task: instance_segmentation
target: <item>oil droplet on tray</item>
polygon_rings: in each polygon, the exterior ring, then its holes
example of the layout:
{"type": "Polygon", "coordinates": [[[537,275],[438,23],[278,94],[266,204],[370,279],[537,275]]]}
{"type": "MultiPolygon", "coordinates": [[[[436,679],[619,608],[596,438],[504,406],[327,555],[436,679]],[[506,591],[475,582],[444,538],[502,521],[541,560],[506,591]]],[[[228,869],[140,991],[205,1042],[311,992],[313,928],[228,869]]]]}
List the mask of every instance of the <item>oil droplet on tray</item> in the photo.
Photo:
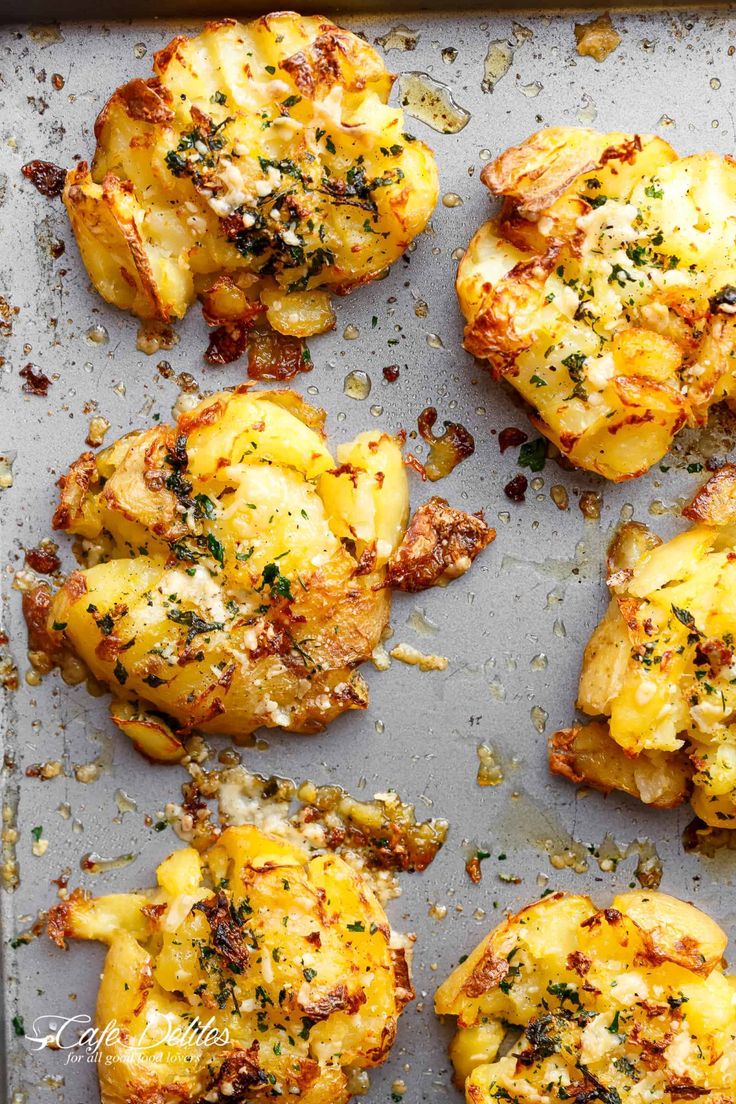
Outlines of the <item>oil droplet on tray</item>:
{"type": "Polygon", "coordinates": [[[104,859],[95,852],[90,852],[82,857],[80,861],[80,867],[84,870],[90,873],[96,874],[118,869],[126,866],[136,858],[136,855],[132,853],[124,854],[114,858],[104,859]]]}
{"type": "Polygon", "coordinates": [[[481,86],[484,92],[492,92],[499,81],[506,75],[510,68],[514,57],[514,49],[508,41],[500,39],[490,42],[484,64],[484,75],[481,86]]]}
{"type": "Polygon", "coordinates": [[[345,395],[355,400],[363,400],[367,398],[371,390],[371,381],[368,375],[364,371],[358,370],[354,370],[347,374],[344,380],[343,391],[345,395]]]}
{"type": "Polygon", "coordinates": [[[546,724],[548,717],[548,713],[541,707],[535,704],[530,711],[530,716],[533,724],[537,732],[541,734],[545,731],[546,724]]]}
{"type": "Polygon", "coordinates": [[[108,332],[103,325],[94,325],[89,328],[86,333],[87,340],[91,343],[101,345],[106,344],[109,340],[108,332]]]}
{"type": "Polygon", "coordinates": [[[406,72],[399,77],[399,100],[408,115],[424,123],[440,133],[452,134],[460,132],[467,124],[471,117],[469,112],[457,104],[449,87],[422,72],[406,72]]]}

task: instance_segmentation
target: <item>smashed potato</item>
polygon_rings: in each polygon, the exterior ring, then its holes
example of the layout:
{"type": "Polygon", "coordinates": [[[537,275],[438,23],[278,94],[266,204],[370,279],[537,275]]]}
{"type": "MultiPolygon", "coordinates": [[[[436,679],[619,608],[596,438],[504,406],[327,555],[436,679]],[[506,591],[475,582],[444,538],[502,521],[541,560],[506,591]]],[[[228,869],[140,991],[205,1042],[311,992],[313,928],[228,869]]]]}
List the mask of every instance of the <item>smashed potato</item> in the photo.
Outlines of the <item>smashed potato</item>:
{"type": "Polygon", "coordinates": [[[468,1104],[584,1100],[616,1104],[646,1100],[672,1102],[705,1096],[723,1103],[732,1100],[736,1074],[736,978],[724,974],[722,957],[728,940],[713,920],[689,904],[656,892],[632,892],[616,897],[611,907],[598,910],[587,897],[556,893],[521,910],[489,934],[439,988],[434,1002],[437,1013],[457,1016],[458,1031],[450,1048],[458,1086],[464,1087],[468,1104]]]}
{"type": "Polygon", "coordinates": [[[350,1072],[378,1065],[389,1055],[402,1009],[413,997],[407,955],[409,940],[392,932],[385,914],[366,879],[341,858],[328,854],[312,857],[302,849],[247,825],[227,829],[202,856],[192,847],[173,852],[157,869],[157,890],[90,898],[77,892],[49,913],[49,935],[62,947],[68,938],[99,940],[109,945],[97,1000],[96,1023],[102,1039],[98,1066],[102,1104],[145,1101],[167,1104],[206,1104],[281,1097],[311,1104],[343,1104],[351,1097],[350,1072]],[[104,1030],[109,1023],[119,1028],[117,1034],[104,1030]]]}
{"type": "Polygon", "coordinates": [[[334,326],[329,291],[342,294],[376,277],[398,258],[427,223],[438,195],[437,169],[430,149],[404,131],[403,112],[387,103],[393,80],[371,45],[322,17],[280,12],[243,24],[230,19],[209,23],[197,37],[178,36],[154,57],[154,78],[132,80],[114,93],[94,124],[97,147],[91,168],[82,161],[67,175],[64,200],[83,259],[95,287],[106,300],[145,319],[170,320],[183,316],[196,295],[207,290],[219,275],[228,281],[216,300],[226,299],[222,320],[231,324],[252,320],[254,310],[263,310],[275,331],[304,338],[334,326]]]}
{"type": "Polygon", "coordinates": [[[587,715],[608,718],[558,733],[552,738],[550,761],[552,771],[605,790],[622,789],[653,805],[676,806],[690,796],[695,813],[710,826],[736,828],[736,496],[736,466],[728,464],[710,478],[683,514],[697,524],[665,543],[638,524],[625,524],[613,543],[608,562],[611,604],[585,649],[577,704],[587,715]]]}
{"type": "Polygon", "coordinates": [[[664,455],[682,425],[705,425],[710,405],[733,397],[736,381],[733,369],[736,298],[736,162],[713,153],[680,158],[662,138],[561,127],[542,130],[486,166],[480,176],[493,195],[505,199],[499,216],[480,227],[458,267],[457,292],[466,323],[465,347],[477,357],[489,361],[495,377],[508,379],[532,407],[532,421],[573,463],[617,482],[640,475],[664,455]]]}
{"type": "MultiPolygon", "coordinates": [[[[213,394],[171,426],[163,425],[127,435],[98,454],[84,453],[61,480],[61,499],[52,524],[80,537],[83,570],[73,572],[52,600],[44,584],[29,596],[34,649],[41,650],[39,624],[44,622],[48,653],[57,664],[65,646],[82,659],[93,675],[114,691],[113,720],[150,758],[175,760],[184,754],[179,737],[194,730],[243,736],[261,725],[313,733],[346,710],[366,708],[368,689],[357,669],[380,642],[391,611],[388,571],[394,553],[401,552],[404,569],[396,586],[411,587],[412,563],[418,589],[430,583],[424,562],[402,555],[410,505],[400,440],[373,430],[329,453],[322,427],[325,416],[291,392],[241,389],[213,394]],[[176,731],[149,709],[177,722],[176,731]]],[[[448,510],[437,543],[446,579],[462,573],[493,534],[481,519],[448,510]],[[454,525],[464,537],[450,541],[454,525]]]]}

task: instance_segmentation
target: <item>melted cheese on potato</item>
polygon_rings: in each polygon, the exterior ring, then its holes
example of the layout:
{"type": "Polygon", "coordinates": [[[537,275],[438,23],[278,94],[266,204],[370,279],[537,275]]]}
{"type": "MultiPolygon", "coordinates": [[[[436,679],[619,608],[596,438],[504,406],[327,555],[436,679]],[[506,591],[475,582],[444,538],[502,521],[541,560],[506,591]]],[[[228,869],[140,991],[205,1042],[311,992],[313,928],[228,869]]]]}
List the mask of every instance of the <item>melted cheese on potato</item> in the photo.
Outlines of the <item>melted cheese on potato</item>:
{"type": "Polygon", "coordinates": [[[140,715],[133,704],[140,701],[177,720],[180,730],[247,734],[260,725],[314,732],[345,710],[365,707],[368,689],[356,669],[379,642],[390,612],[389,591],[382,587],[388,559],[401,542],[408,518],[408,486],[398,440],[374,430],[339,448],[337,463],[324,442],[323,415],[290,392],[241,390],[214,394],[170,426],[130,434],[99,454],[84,453],[64,478],[54,526],[80,535],[93,550],[94,565],[72,574],[54,598],[48,625],[127,706],[114,708],[115,721],[153,758],[178,758],[183,752],[178,739],[155,719],[140,715]]]}
{"type": "Polygon", "coordinates": [[[229,19],[211,23],[195,38],[178,37],[154,56],[154,78],[133,80],[115,92],[96,122],[97,147],[91,171],[83,161],[68,174],[64,199],[83,258],[95,287],[105,299],[144,318],[181,318],[197,293],[210,286],[216,274],[231,274],[254,302],[261,301],[275,330],[303,337],[332,327],[334,319],[326,288],[342,293],[381,274],[424,228],[437,200],[437,169],[430,149],[404,131],[403,111],[387,104],[393,79],[374,50],[357,36],[320,17],[277,12],[245,25],[229,19]]]}
{"type": "Polygon", "coordinates": [[[724,974],[722,958],[727,939],[711,919],[691,905],[656,892],[634,892],[615,897],[612,907],[598,910],[588,898],[556,893],[526,908],[491,932],[438,989],[434,1003],[438,1014],[457,1016],[458,1032],[450,1048],[457,1080],[470,1104],[512,1101],[536,1104],[580,1099],[613,1102],[667,1102],[714,1094],[711,1099],[732,1101],[736,1074],[736,978],[724,974]],[[500,1044],[518,1027],[522,1033],[499,1055],[500,1044]]]}
{"type": "MultiPolygon", "coordinates": [[[[685,800],[692,786],[692,807],[708,825],[736,827],[736,467],[727,464],[708,481],[684,514],[698,523],[664,544],[652,535],[643,540],[644,527],[636,526],[635,552],[622,564],[615,553],[609,561],[610,608],[585,649],[578,700],[579,707],[589,715],[608,717],[606,726],[596,725],[602,740],[615,742],[632,764],[659,755],[660,775],[687,776],[688,782],[668,805],[685,800]]],[[[590,778],[585,779],[602,788],[632,788],[618,783],[612,775],[590,778]]],[[[625,531],[617,537],[617,546],[632,541],[625,531]]]]}
{"type": "Polygon", "coordinates": [[[736,386],[733,313],[736,303],[736,163],[712,153],[680,158],[663,139],[562,127],[543,130],[484,168],[482,178],[493,194],[506,198],[500,216],[484,224],[473,238],[457,272],[457,293],[466,320],[465,347],[515,386],[534,410],[533,421],[575,464],[617,481],[642,474],[666,452],[675,433],[685,424],[704,424],[710,404],[731,396],[736,386]]]}
{"type": "Polygon", "coordinates": [[[49,933],[62,947],[68,938],[99,940],[109,945],[98,993],[96,1024],[101,1033],[111,1023],[119,1033],[104,1032],[98,1069],[102,1104],[125,1104],[133,1100],[219,1103],[228,1100],[296,1098],[309,1104],[332,1104],[350,1099],[350,1071],[378,1065],[386,1058],[395,1037],[398,1016],[412,995],[404,940],[390,931],[388,921],[366,878],[334,854],[311,857],[305,850],[246,825],[227,829],[202,856],[192,848],[176,851],[157,868],[158,888],[149,892],[89,898],[77,892],[49,913],[49,933]]]}

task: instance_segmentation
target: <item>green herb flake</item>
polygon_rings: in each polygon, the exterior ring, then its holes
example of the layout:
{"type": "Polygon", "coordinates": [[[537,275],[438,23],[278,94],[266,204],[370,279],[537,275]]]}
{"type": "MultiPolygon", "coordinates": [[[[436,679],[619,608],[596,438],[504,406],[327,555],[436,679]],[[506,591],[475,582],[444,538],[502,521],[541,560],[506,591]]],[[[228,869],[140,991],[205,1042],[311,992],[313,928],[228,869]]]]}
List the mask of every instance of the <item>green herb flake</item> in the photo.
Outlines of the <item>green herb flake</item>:
{"type": "Polygon", "coordinates": [[[518,463],[520,467],[528,468],[533,472],[538,472],[544,469],[547,456],[547,443],[545,439],[541,437],[523,444],[519,452],[518,463]]]}

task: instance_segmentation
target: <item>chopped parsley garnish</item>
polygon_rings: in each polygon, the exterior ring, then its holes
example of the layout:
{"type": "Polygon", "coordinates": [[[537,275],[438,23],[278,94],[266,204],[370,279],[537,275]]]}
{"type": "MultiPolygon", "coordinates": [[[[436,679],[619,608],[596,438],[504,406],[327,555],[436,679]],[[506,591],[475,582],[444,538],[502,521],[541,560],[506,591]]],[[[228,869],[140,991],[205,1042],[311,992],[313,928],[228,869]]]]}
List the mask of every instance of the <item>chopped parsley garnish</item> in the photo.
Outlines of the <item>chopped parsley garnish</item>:
{"type": "Polygon", "coordinates": [[[547,992],[559,999],[560,1003],[568,1002],[581,1008],[581,1002],[578,990],[564,982],[550,983],[547,985],[547,992]]]}
{"type": "Polygon", "coordinates": [[[187,646],[192,641],[194,637],[211,631],[220,630],[224,627],[222,622],[207,622],[194,611],[190,610],[169,609],[167,613],[168,619],[178,624],[182,624],[188,626],[188,631],[186,639],[187,646]]]}
{"type": "Polygon", "coordinates": [[[267,586],[269,589],[272,598],[285,598],[290,601],[293,601],[293,597],[290,580],[285,576],[281,574],[278,564],[274,563],[269,563],[264,566],[262,573],[262,581],[260,586],[255,589],[260,592],[267,586]]]}
{"type": "Polygon", "coordinates": [[[534,472],[542,471],[545,466],[547,454],[547,443],[545,439],[540,437],[523,444],[520,450],[518,460],[519,466],[528,468],[534,472]]]}
{"type": "Polygon", "coordinates": [[[209,533],[207,536],[207,545],[210,552],[214,559],[219,563],[221,567],[224,567],[224,557],[225,553],[223,544],[217,539],[213,533],[209,533]]]}
{"type": "Polygon", "coordinates": [[[215,505],[211,499],[206,494],[200,493],[194,496],[194,500],[197,510],[201,515],[211,519],[215,516],[215,505]]]}
{"type": "Polygon", "coordinates": [[[692,614],[689,610],[677,606],[673,604],[671,608],[674,615],[682,624],[691,630],[696,630],[695,620],[692,614]]]}

